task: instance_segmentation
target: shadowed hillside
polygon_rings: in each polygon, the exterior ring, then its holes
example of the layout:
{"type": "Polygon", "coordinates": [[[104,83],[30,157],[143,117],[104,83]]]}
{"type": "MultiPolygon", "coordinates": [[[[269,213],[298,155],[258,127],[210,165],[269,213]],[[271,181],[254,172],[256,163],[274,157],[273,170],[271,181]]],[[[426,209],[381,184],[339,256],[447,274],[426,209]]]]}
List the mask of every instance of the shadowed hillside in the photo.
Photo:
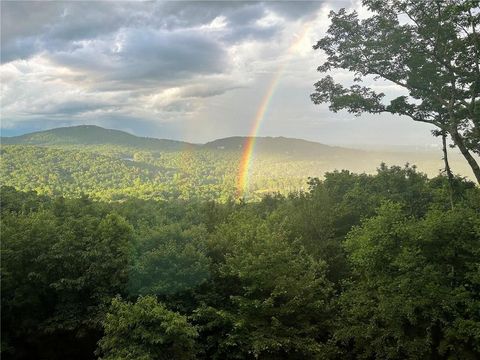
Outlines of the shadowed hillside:
{"type": "Polygon", "coordinates": [[[195,146],[195,145],[179,141],[142,137],[138,137],[123,131],[108,129],[93,125],[79,125],[81,126],[65,127],[31,133],[19,136],[11,137],[1,137],[2,144],[42,145],[46,146],[51,145],[114,145],[143,148],[154,150],[178,150],[185,146],[195,146]]]}
{"type": "MultiPolygon", "coordinates": [[[[330,146],[315,142],[299,139],[280,137],[257,137],[255,140],[255,152],[266,155],[282,155],[291,158],[314,158],[320,156],[333,156],[337,157],[348,156],[357,156],[362,153],[367,154],[363,151],[334,146],[330,146]]],[[[241,151],[247,138],[238,136],[215,140],[204,145],[205,148],[226,151],[241,151]]]]}

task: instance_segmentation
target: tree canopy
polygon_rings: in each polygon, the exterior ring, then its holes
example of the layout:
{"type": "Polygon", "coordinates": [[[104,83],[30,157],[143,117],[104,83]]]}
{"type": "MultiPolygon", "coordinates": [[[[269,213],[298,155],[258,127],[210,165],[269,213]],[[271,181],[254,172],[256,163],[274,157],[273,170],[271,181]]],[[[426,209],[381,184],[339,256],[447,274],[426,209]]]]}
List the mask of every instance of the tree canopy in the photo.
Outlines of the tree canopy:
{"type": "Polygon", "coordinates": [[[338,83],[329,75],[315,83],[315,91],[310,97],[315,104],[328,102],[332,111],[346,110],[357,115],[364,112],[375,113],[388,113],[407,116],[416,121],[432,124],[438,128],[440,133],[448,134],[470,165],[479,183],[480,181],[480,168],[474,154],[480,155],[480,13],[478,0],[362,0],[363,4],[372,15],[362,20],[357,12],[348,12],[344,9],[330,13],[331,24],[325,37],[319,40],[313,48],[325,51],[327,59],[318,69],[322,73],[335,69],[345,69],[354,73],[353,85],[348,86],[338,83]],[[398,96],[389,102],[385,101],[385,95],[361,83],[370,78],[388,80],[403,89],[405,95],[398,96]]]}
{"type": "Polygon", "coordinates": [[[480,188],[460,178],[453,179],[456,190],[452,210],[445,176],[429,179],[414,168],[381,166],[376,175],[354,174],[347,171],[328,173],[324,180],[310,179],[306,192],[266,196],[259,202],[206,203],[194,201],[160,201],[132,199],[121,202],[97,202],[87,198],[67,199],[17,191],[9,187],[0,187],[1,253],[2,358],[9,359],[134,359],[338,359],[379,358],[386,359],[425,358],[448,359],[477,359],[480,355],[480,280],[478,266],[480,251],[480,188]]]}

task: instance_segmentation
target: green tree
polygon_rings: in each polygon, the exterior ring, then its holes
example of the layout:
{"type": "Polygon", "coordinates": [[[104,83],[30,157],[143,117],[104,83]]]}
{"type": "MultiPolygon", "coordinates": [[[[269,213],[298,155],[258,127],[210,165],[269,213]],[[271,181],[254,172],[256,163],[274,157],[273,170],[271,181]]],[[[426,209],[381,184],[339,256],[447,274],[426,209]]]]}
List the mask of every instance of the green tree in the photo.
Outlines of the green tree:
{"type": "Polygon", "coordinates": [[[8,354],[17,359],[30,358],[65,358],[78,359],[91,357],[97,342],[106,308],[116,294],[124,294],[127,281],[128,265],[131,254],[132,228],[124,219],[113,213],[106,213],[102,205],[93,203],[87,199],[69,200],[59,199],[52,201],[44,197],[35,198],[33,194],[25,194],[2,188],[2,203],[1,224],[2,322],[2,341],[6,341],[8,354]]]}
{"type": "Polygon", "coordinates": [[[477,359],[480,355],[480,280],[478,264],[480,253],[480,218],[475,210],[460,207],[449,211],[432,210],[422,219],[417,220],[407,217],[400,205],[388,202],[379,209],[377,215],[365,221],[362,226],[354,229],[347,238],[345,243],[353,275],[350,285],[340,298],[341,316],[338,320],[336,336],[340,342],[347,345],[347,351],[362,358],[409,359],[429,358],[434,359],[477,359]]]}
{"type": "Polygon", "coordinates": [[[45,270],[48,274],[50,281],[49,287],[56,290],[56,306],[54,315],[45,324],[51,332],[60,329],[80,331],[83,327],[100,329],[100,324],[103,318],[105,309],[114,295],[124,293],[128,278],[128,266],[131,255],[131,246],[132,228],[124,219],[115,214],[108,214],[100,221],[88,215],[80,218],[67,218],[60,223],[57,229],[59,234],[56,242],[47,253],[42,256],[45,270]]]}
{"type": "Polygon", "coordinates": [[[135,293],[145,295],[149,294],[162,295],[172,295],[177,294],[191,290],[200,285],[209,278],[208,258],[191,243],[184,245],[175,240],[169,240],[155,248],[141,254],[132,270],[130,281],[130,289],[135,293]]]}
{"type": "Polygon", "coordinates": [[[325,262],[316,260],[307,253],[299,241],[291,242],[281,229],[274,230],[269,228],[266,223],[254,216],[239,213],[226,224],[218,228],[214,247],[218,254],[223,247],[223,258],[219,256],[216,293],[196,311],[195,319],[199,323],[208,358],[223,359],[289,359],[318,358],[325,350],[329,332],[331,284],[325,277],[326,266],[325,262]]]}
{"type": "Polygon", "coordinates": [[[55,219],[49,211],[40,211],[35,213],[21,216],[11,213],[3,212],[1,219],[1,265],[2,349],[2,355],[9,355],[14,357],[21,358],[23,353],[28,353],[29,349],[34,348],[39,340],[39,332],[43,332],[42,324],[51,314],[54,310],[54,292],[49,286],[49,279],[46,273],[43,257],[56,240],[56,233],[55,219]]]}
{"type": "Polygon", "coordinates": [[[407,116],[416,121],[432,124],[440,129],[440,133],[448,133],[467,161],[480,184],[480,168],[472,153],[480,154],[480,19],[479,0],[427,0],[421,1],[399,0],[362,0],[363,4],[373,15],[361,21],[356,12],[347,13],[345,9],[330,13],[331,23],[326,36],[317,42],[314,48],[323,50],[328,58],[318,69],[321,73],[336,69],[345,69],[355,73],[355,84],[349,87],[336,83],[331,76],[326,76],[315,84],[315,92],[310,96],[315,104],[328,102],[332,111],[346,110],[359,116],[362,112],[377,113],[389,113],[407,116]],[[387,103],[383,102],[384,94],[361,84],[364,79],[373,77],[386,80],[404,89],[408,95],[400,96],[387,103]]]}
{"type": "Polygon", "coordinates": [[[99,349],[100,359],[107,360],[127,359],[136,360],[165,360],[176,359],[183,360],[195,358],[195,339],[197,335],[196,329],[188,322],[186,317],[178,313],[170,311],[153,296],[139,297],[135,304],[125,302],[120,298],[114,298],[104,321],[104,336],[99,343],[99,349]]]}

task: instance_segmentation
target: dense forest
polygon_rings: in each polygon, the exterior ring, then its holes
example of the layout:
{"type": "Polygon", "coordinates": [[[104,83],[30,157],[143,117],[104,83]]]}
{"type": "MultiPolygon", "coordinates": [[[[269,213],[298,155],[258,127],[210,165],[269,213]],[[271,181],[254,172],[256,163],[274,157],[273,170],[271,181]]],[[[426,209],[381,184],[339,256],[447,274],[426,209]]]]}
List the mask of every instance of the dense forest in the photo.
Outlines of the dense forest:
{"type": "MultiPolygon", "coordinates": [[[[249,2],[219,3],[174,2],[156,13],[152,7],[165,2],[135,2],[115,13],[113,2],[91,13],[82,4],[55,2],[55,8],[42,13],[44,5],[1,2],[11,29],[2,29],[2,54],[6,49],[7,113],[11,127],[48,121],[67,124],[115,122],[117,127],[135,127],[137,119],[162,124],[195,114],[190,104],[216,98],[233,89],[251,90],[260,104],[250,104],[239,94],[235,105],[257,107],[249,136],[219,139],[205,144],[142,137],[90,125],[60,128],[0,139],[1,321],[1,358],[7,360],[80,360],[255,359],[480,360],[480,0],[361,0],[339,9],[340,2],[249,2]],[[287,60],[297,67],[297,51],[320,14],[325,22],[329,5],[328,25],[312,49],[322,51],[318,78],[309,99],[335,112],[386,114],[426,125],[440,146],[437,152],[384,152],[342,148],[299,139],[256,137],[274,94],[295,98],[300,82],[287,91],[280,91],[280,78],[302,77],[297,70],[288,72],[287,60]],[[280,48],[295,27],[286,27],[288,22],[305,28],[282,57],[268,45],[280,48]],[[263,97],[256,78],[271,73],[267,63],[279,65],[263,97]],[[260,57],[241,58],[240,53],[251,51],[260,57]],[[237,83],[226,68],[243,78],[237,83]],[[302,17],[292,6],[305,8],[302,17]],[[103,29],[91,38],[96,26],[103,29]]],[[[227,108],[233,119],[244,121],[236,106],[219,101],[210,111],[227,108]]],[[[284,122],[302,120],[289,116],[287,101],[275,114],[284,122]]],[[[398,141],[393,134],[381,134],[383,143],[398,141]]],[[[212,121],[206,131],[220,124],[212,121]]]]}
{"type": "Polygon", "coordinates": [[[468,181],[455,177],[452,194],[445,176],[429,179],[414,168],[381,166],[375,175],[359,175],[344,171],[327,173],[322,181],[311,177],[305,191],[265,196],[258,202],[184,200],[168,201],[130,199],[119,202],[95,201],[88,197],[68,198],[19,191],[7,186],[1,187],[2,269],[2,354],[3,359],[247,359],[448,359],[477,359],[480,355],[480,277],[478,260],[480,256],[480,189],[468,181]]]}
{"type": "MultiPolygon", "coordinates": [[[[0,183],[24,191],[35,191],[41,195],[75,197],[85,194],[94,199],[104,201],[121,201],[133,198],[163,200],[181,199],[186,200],[213,200],[225,202],[237,197],[238,170],[245,138],[239,137],[221,139],[202,145],[166,140],[138,137],[124,132],[93,126],[78,126],[49,130],[16,137],[2,138],[0,172],[0,183]]],[[[266,194],[278,192],[285,195],[293,191],[306,190],[305,180],[309,177],[322,177],[325,172],[343,169],[358,172],[374,173],[380,163],[397,164],[413,163],[430,176],[438,175],[443,164],[439,152],[385,152],[365,151],[329,146],[304,140],[280,138],[257,138],[249,176],[249,184],[243,200],[258,201],[266,194]]],[[[453,170],[464,176],[473,175],[464,160],[451,155],[450,159],[453,170]]]]}

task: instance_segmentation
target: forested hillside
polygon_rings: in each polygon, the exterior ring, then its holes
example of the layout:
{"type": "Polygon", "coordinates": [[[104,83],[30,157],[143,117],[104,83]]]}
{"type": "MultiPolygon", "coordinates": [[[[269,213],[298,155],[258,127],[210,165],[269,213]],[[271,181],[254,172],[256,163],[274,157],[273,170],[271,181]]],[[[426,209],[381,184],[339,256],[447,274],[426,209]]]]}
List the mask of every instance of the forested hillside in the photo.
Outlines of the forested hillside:
{"type": "Polygon", "coordinates": [[[79,126],[57,128],[50,130],[41,131],[13,137],[2,137],[0,141],[4,144],[45,145],[97,145],[101,144],[106,145],[115,145],[147,149],[164,150],[164,151],[181,149],[185,146],[195,146],[195,145],[179,141],[141,137],[138,137],[122,131],[110,129],[106,129],[95,125],[81,125],[79,126]]]}
{"type": "Polygon", "coordinates": [[[426,359],[475,359],[480,357],[480,280],[478,270],[480,251],[480,190],[471,182],[455,179],[452,200],[445,177],[431,179],[409,167],[381,167],[376,175],[357,175],[344,171],[325,174],[325,180],[311,179],[305,192],[264,197],[260,202],[162,201],[131,199],[121,202],[98,202],[86,197],[71,199],[18,191],[10,187],[1,187],[2,271],[2,359],[236,359],[426,359]]]}
{"type": "MultiPolygon", "coordinates": [[[[104,129],[96,126],[78,126],[28,134],[20,137],[2,138],[0,173],[0,184],[11,186],[23,191],[35,191],[40,194],[76,197],[85,194],[95,199],[107,201],[134,198],[163,200],[174,199],[193,199],[216,200],[224,202],[237,196],[238,174],[245,138],[241,137],[221,139],[202,145],[198,145],[173,141],[137,137],[120,131],[104,129]]],[[[324,173],[338,169],[347,169],[354,172],[374,173],[376,168],[383,162],[393,165],[412,163],[432,177],[438,175],[442,166],[441,154],[436,152],[373,152],[334,147],[298,139],[268,138],[257,138],[249,175],[249,185],[245,196],[245,200],[260,200],[264,194],[281,193],[285,195],[290,192],[305,189],[305,180],[310,177],[322,177],[324,173]]],[[[464,176],[470,175],[467,164],[462,160],[453,156],[450,161],[454,171],[464,176]]]]}

